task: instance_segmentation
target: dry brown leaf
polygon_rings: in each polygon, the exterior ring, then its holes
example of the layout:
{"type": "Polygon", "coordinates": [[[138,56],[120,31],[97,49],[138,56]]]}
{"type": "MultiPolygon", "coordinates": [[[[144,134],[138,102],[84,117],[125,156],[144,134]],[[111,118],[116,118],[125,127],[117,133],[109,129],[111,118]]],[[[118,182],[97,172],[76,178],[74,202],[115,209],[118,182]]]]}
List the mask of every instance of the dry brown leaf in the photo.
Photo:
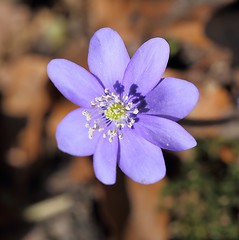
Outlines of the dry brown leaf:
{"type": "Polygon", "coordinates": [[[95,180],[95,176],[92,163],[91,157],[75,157],[73,160],[72,164],[70,166],[68,173],[68,178],[74,183],[79,183],[77,184],[89,182],[93,180],[95,180]]]}
{"type": "Polygon", "coordinates": [[[24,29],[28,23],[30,19],[31,14],[29,9],[26,7],[22,5],[17,5],[9,1],[0,1],[0,27],[1,31],[0,38],[0,59],[4,54],[9,54],[12,50],[12,44],[18,36],[22,34],[22,29],[24,29]]]}
{"type": "MultiPolygon", "coordinates": [[[[206,81],[199,86],[200,97],[199,101],[193,111],[189,114],[188,118],[192,119],[203,120],[214,120],[221,119],[224,117],[230,116],[233,112],[233,106],[232,101],[227,91],[219,85],[213,81],[206,81]]],[[[212,125],[201,127],[196,125],[193,127],[189,127],[188,130],[196,137],[214,137],[220,135],[222,128],[227,128],[227,125],[212,125]]]]}
{"type": "Polygon", "coordinates": [[[200,119],[215,119],[220,118],[225,116],[231,112],[233,108],[231,99],[229,95],[226,90],[213,81],[208,80],[208,81],[203,84],[199,87],[200,97],[199,101],[194,109],[190,115],[190,117],[200,119]]]}
{"type": "Polygon", "coordinates": [[[8,63],[2,71],[1,74],[1,80],[0,84],[3,96],[3,111],[8,115],[28,118],[26,127],[19,135],[17,141],[17,146],[13,146],[8,155],[8,160],[11,165],[18,166],[24,165],[36,159],[41,147],[41,135],[43,123],[43,118],[49,106],[50,100],[46,89],[48,78],[46,72],[46,67],[49,59],[45,57],[36,55],[25,55],[8,63]]]}
{"type": "Polygon", "coordinates": [[[236,160],[236,154],[231,147],[225,145],[225,146],[220,147],[219,151],[219,155],[221,159],[224,163],[229,164],[236,160]]]}
{"type": "Polygon", "coordinates": [[[159,209],[160,196],[160,192],[165,184],[164,180],[158,182],[154,184],[148,185],[142,185],[135,182],[127,178],[127,187],[131,210],[127,227],[126,226],[125,240],[139,240],[143,239],[152,240],[168,240],[168,213],[159,209]]]}

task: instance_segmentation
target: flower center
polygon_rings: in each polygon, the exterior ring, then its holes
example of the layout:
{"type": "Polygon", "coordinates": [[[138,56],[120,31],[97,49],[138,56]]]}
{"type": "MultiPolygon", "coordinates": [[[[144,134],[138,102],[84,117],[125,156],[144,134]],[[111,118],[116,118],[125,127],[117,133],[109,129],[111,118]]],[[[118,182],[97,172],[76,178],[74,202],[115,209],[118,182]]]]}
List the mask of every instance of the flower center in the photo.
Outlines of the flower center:
{"type": "Polygon", "coordinates": [[[109,106],[107,110],[104,111],[104,113],[106,117],[107,118],[111,120],[119,120],[126,112],[126,108],[125,110],[124,106],[119,103],[113,103],[113,104],[109,106]]]}
{"type": "Polygon", "coordinates": [[[118,94],[105,89],[105,95],[96,98],[91,102],[92,110],[85,110],[81,113],[86,117],[87,122],[85,126],[89,128],[88,133],[89,138],[92,139],[95,131],[99,132],[103,131],[103,136],[104,138],[108,137],[110,142],[112,142],[114,137],[118,136],[119,140],[123,138],[122,129],[126,126],[132,128],[136,117],[139,111],[138,111],[137,107],[133,102],[134,97],[130,98],[127,94],[122,96],[122,97],[118,94]]]}

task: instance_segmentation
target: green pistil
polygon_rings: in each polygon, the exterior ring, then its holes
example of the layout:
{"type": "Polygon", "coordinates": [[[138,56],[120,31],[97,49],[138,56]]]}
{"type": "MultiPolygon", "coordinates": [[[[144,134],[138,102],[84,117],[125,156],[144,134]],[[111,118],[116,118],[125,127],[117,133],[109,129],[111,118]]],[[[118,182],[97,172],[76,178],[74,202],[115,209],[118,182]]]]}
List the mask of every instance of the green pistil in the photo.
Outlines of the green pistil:
{"type": "Polygon", "coordinates": [[[104,113],[107,118],[111,120],[119,120],[122,116],[123,115],[125,114],[126,110],[124,106],[119,103],[114,103],[113,105],[112,103],[104,113]]]}

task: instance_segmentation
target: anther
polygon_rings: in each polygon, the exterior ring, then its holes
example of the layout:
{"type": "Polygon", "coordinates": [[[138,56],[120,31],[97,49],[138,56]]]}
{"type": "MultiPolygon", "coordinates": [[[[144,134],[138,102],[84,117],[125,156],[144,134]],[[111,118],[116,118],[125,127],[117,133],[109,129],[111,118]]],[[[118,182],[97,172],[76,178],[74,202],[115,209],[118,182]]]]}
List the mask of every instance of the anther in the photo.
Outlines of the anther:
{"type": "Polygon", "coordinates": [[[123,134],[121,132],[118,137],[119,137],[120,141],[123,137],[123,134]]]}
{"type": "Polygon", "coordinates": [[[135,115],[139,113],[139,111],[136,107],[133,111],[133,115],[134,113],[135,115]]]}
{"type": "Polygon", "coordinates": [[[110,93],[109,89],[105,88],[107,89],[104,90],[105,94],[109,94],[110,93]]]}

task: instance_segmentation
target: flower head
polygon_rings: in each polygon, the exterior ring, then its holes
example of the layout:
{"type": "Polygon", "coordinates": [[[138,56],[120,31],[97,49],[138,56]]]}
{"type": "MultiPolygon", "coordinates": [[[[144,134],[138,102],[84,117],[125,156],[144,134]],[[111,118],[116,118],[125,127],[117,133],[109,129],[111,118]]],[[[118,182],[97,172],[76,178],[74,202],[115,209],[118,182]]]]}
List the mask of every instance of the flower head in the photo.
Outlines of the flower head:
{"type": "Polygon", "coordinates": [[[115,184],[117,163],[125,174],[137,182],[147,184],[156,182],[164,177],[166,170],[161,148],[176,151],[186,150],[195,146],[196,142],[192,136],[176,122],[186,116],[193,108],[197,102],[199,94],[197,88],[191,83],[184,80],[168,77],[162,78],[169,56],[169,45],[163,38],[153,38],[144,43],[136,52],[131,59],[120,36],[113,30],[109,28],[104,28],[97,31],[93,36],[90,42],[88,60],[90,72],[78,65],[65,59],[54,59],[48,65],[48,74],[51,80],[61,93],[72,102],[81,107],[69,113],[58,126],[56,136],[58,147],[64,152],[78,156],[85,156],[94,154],[93,163],[96,177],[105,184],[115,184]]]}

